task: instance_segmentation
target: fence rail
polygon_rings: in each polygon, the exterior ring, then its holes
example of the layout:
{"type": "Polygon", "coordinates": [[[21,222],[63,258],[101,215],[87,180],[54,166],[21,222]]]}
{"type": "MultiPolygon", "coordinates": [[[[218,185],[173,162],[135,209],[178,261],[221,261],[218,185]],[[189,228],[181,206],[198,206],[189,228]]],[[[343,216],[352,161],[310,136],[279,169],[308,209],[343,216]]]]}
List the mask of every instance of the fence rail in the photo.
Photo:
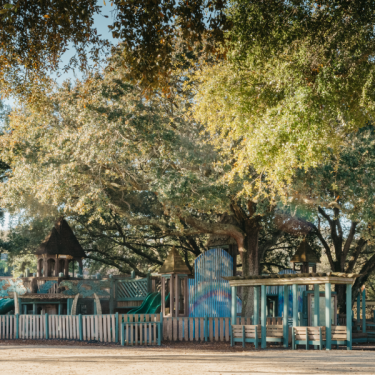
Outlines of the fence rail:
{"type": "MultiPolygon", "coordinates": [[[[134,327],[135,325],[148,326],[157,331],[160,325],[160,334],[153,331],[151,343],[154,343],[162,339],[172,341],[230,341],[230,318],[193,317],[179,318],[162,318],[161,314],[116,314],[108,315],[0,315],[0,339],[58,339],[109,342],[117,343],[123,340],[132,344],[134,340],[125,340],[124,333],[123,324],[134,327]]],[[[238,317],[235,324],[253,325],[252,318],[242,318],[238,317]]],[[[267,325],[278,325],[283,323],[280,318],[267,318],[267,325]]],[[[142,333],[143,339],[139,339],[136,343],[145,342],[144,338],[149,336],[142,333]]],[[[129,327],[127,332],[131,332],[129,327]]],[[[150,343],[149,339],[145,340],[150,343]]]]}

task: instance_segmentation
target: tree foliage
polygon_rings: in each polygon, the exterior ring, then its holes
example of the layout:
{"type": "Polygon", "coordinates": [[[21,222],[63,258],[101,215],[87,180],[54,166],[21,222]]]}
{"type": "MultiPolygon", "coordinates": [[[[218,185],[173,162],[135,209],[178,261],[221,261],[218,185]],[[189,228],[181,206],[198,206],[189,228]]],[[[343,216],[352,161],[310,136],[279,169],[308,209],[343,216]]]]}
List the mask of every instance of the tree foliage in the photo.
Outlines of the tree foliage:
{"type": "Polygon", "coordinates": [[[319,1],[235,1],[229,9],[228,16],[233,26],[228,35],[228,42],[224,47],[227,52],[227,60],[202,67],[195,77],[198,81],[195,114],[196,119],[206,124],[211,133],[213,142],[222,152],[237,161],[235,167],[228,176],[229,182],[236,174],[249,177],[242,193],[252,196],[264,193],[263,188],[267,186],[285,195],[297,168],[310,169],[324,163],[328,150],[339,151],[346,141],[345,135],[368,124],[374,117],[374,93],[373,88],[375,40],[374,35],[374,3],[369,1],[319,1]]]}

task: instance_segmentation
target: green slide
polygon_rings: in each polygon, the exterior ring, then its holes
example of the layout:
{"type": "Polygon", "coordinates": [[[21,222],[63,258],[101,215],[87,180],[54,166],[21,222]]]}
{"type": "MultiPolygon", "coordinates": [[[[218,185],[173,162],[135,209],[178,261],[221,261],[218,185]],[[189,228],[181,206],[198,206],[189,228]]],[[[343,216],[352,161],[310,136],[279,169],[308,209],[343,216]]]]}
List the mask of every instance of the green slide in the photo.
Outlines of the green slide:
{"type": "Polygon", "coordinates": [[[14,300],[12,299],[0,299],[0,315],[6,314],[11,311],[14,310],[14,300]]]}
{"type": "Polygon", "coordinates": [[[139,307],[132,309],[127,313],[129,314],[145,314],[149,306],[155,297],[159,294],[161,294],[157,292],[153,292],[153,293],[148,294],[144,301],[143,302],[139,307]]]}
{"type": "MultiPolygon", "coordinates": [[[[160,313],[161,309],[161,293],[155,292],[154,293],[150,293],[143,302],[141,306],[136,308],[129,311],[128,314],[155,314],[160,313]]],[[[166,297],[166,303],[170,302],[169,301],[169,293],[166,297]]]]}

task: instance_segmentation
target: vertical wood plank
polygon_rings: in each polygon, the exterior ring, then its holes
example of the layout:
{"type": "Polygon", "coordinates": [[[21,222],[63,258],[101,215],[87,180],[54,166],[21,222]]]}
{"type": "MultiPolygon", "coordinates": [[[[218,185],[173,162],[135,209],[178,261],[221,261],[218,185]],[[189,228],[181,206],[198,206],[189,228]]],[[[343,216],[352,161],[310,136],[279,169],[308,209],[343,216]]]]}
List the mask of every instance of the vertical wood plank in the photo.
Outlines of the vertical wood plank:
{"type": "Polygon", "coordinates": [[[215,341],[219,341],[219,321],[217,317],[216,319],[215,317],[214,322],[215,328],[214,326],[215,332],[215,341]]]}
{"type": "Polygon", "coordinates": [[[224,341],[224,322],[223,318],[220,318],[220,341],[224,341]]]}
{"type": "Polygon", "coordinates": [[[208,319],[209,323],[209,338],[210,342],[213,342],[213,318],[210,318],[208,319]]]}
{"type": "Polygon", "coordinates": [[[86,341],[86,316],[83,315],[82,318],[82,322],[83,326],[82,328],[83,336],[83,340],[86,341]]]}
{"type": "Polygon", "coordinates": [[[178,339],[178,321],[177,319],[179,318],[172,318],[173,324],[173,341],[177,341],[178,339]]]}
{"type": "Polygon", "coordinates": [[[200,339],[203,343],[204,341],[204,318],[200,318],[200,339]]]}
{"type": "Polygon", "coordinates": [[[194,322],[193,324],[194,318],[189,318],[189,322],[190,338],[189,336],[190,341],[193,341],[194,335],[194,322]]]}
{"type": "Polygon", "coordinates": [[[179,328],[178,338],[181,342],[183,339],[183,318],[179,318],[178,324],[179,328]]]}
{"type": "Polygon", "coordinates": [[[194,318],[195,328],[195,340],[198,341],[199,339],[199,318],[194,318]]]}
{"type": "Polygon", "coordinates": [[[183,320],[184,324],[184,341],[189,341],[189,322],[188,318],[184,318],[183,320]]]}
{"type": "Polygon", "coordinates": [[[230,338],[229,337],[229,318],[225,318],[224,321],[225,319],[225,341],[227,341],[228,342],[230,338]]]}
{"type": "Polygon", "coordinates": [[[115,314],[112,314],[111,318],[112,320],[112,342],[115,342],[116,338],[116,318],[115,314]]]}

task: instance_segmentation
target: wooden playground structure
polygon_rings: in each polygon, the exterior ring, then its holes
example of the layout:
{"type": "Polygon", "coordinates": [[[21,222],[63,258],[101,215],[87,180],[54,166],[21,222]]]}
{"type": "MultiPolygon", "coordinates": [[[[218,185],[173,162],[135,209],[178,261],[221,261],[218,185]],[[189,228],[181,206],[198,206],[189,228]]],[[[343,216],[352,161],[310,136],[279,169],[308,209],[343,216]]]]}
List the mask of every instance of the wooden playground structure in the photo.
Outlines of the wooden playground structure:
{"type": "Polygon", "coordinates": [[[375,342],[375,313],[373,320],[366,320],[366,293],[364,289],[358,296],[356,318],[352,311],[352,285],[359,275],[338,273],[316,273],[317,259],[304,241],[292,259],[293,270],[267,275],[244,277],[236,275],[236,264],[233,259],[234,249],[211,249],[196,258],[193,276],[176,249],[171,250],[158,275],[148,275],[144,278],[135,278],[134,274],[130,276],[83,278],[82,259],[83,251],[67,223],[60,220],[36,252],[38,260],[38,275],[17,278],[0,277],[0,339],[59,339],[118,343],[124,345],[160,345],[162,341],[217,342],[227,342],[231,345],[250,343],[265,350],[268,343],[294,349],[301,345],[308,349],[331,349],[335,346],[346,346],[349,351],[354,343],[375,342]],[[243,287],[254,287],[254,314],[250,317],[240,317],[241,299],[237,296],[243,287]],[[337,294],[331,290],[334,284],[346,285],[346,314],[338,316],[337,311],[337,294]],[[69,265],[78,262],[78,274],[74,275],[74,268],[69,265]]]}

